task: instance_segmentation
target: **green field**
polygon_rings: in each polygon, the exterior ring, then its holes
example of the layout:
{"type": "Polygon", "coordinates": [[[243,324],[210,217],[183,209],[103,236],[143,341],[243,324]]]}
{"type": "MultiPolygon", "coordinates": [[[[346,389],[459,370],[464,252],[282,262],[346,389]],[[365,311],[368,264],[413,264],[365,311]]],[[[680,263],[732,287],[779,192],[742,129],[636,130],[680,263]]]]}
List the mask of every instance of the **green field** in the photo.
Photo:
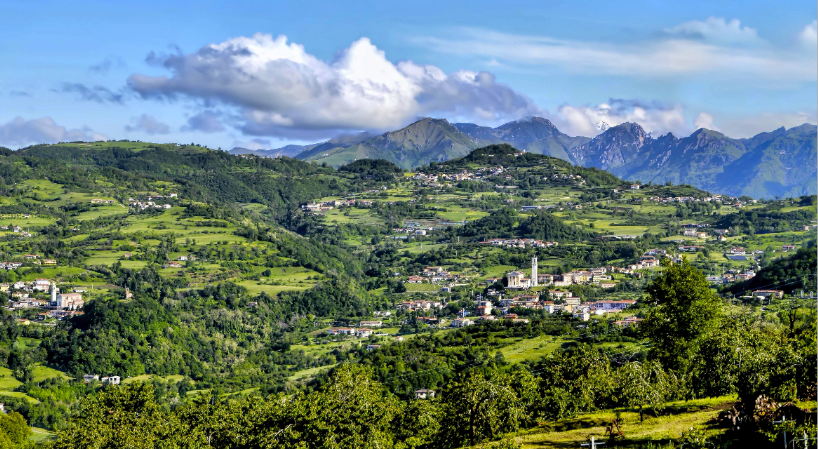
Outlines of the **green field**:
{"type": "Polygon", "coordinates": [[[616,447],[637,447],[648,442],[668,441],[672,439],[679,439],[682,433],[693,427],[704,429],[709,436],[720,434],[724,429],[711,428],[705,424],[719,412],[732,406],[735,402],[736,397],[726,396],[722,397],[697,400],[672,402],[665,405],[665,409],[656,416],[646,414],[644,422],[640,422],[639,413],[625,408],[581,414],[575,418],[545,423],[540,427],[520,432],[512,437],[516,443],[521,444],[523,448],[547,448],[552,449],[572,447],[580,447],[580,443],[586,443],[592,435],[599,441],[610,441],[605,436],[605,429],[614,418],[621,417],[624,440],[617,442],[616,447]]]}
{"type": "Polygon", "coordinates": [[[506,361],[510,363],[517,363],[536,360],[548,355],[561,347],[567,340],[559,337],[545,336],[540,336],[529,339],[518,339],[518,341],[500,349],[506,361]]]}

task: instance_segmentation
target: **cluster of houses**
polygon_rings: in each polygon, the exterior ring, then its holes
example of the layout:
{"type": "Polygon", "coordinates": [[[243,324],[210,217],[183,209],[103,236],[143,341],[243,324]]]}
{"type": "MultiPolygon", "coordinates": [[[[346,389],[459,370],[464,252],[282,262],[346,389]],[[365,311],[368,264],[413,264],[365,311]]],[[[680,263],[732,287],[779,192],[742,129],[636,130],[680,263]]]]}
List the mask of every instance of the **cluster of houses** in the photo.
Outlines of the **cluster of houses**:
{"type": "MultiPolygon", "coordinates": [[[[358,328],[344,327],[333,327],[325,331],[327,334],[333,336],[342,335],[351,336],[359,338],[368,338],[372,336],[383,337],[390,336],[386,333],[376,333],[374,329],[377,328],[382,327],[383,323],[382,321],[361,321],[358,328]]],[[[367,345],[366,350],[369,351],[379,348],[381,345],[367,345]]],[[[395,341],[403,341],[403,337],[395,337],[395,341]]]]}
{"type": "Polygon", "coordinates": [[[735,203],[736,198],[725,197],[722,195],[712,195],[714,196],[700,197],[681,196],[671,197],[660,197],[656,196],[648,198],[649,200],[661,203],[675,203],[698,202],[720,202],[726,200],[729,204],[735,203]]]}
{"type": "Polygon", "coordinates": [[[91,374],[85,374],[83,377],[83,381],[86,383],[90,383],[95,381],[100,382],[104,384],[116,385],[120,385],[121,381],[121,376],[105,376],[101,378],[99,375],[91,374]]]}
{"type": "Polygon", "coordinates": [[[748,201],[739,200],[738,198],[721,195],[712,195],[714,196],[696,197],[683,196],[671,197],[660,197],[656,196],[647,199],[661,203],[676,203],[699,202],[717,202],[726,205],[736,207],[743,207],[748,204],[756,204],[757,200],[752,199],[748,201]]]}
{"type": "Polygon", "coordinates": [[[480,244],[484,244],[510,248],[546,248],[559,245],[558,243],[533,239],[506,239],[496,238],[479,242],[480,244]]]}
{"type": "MultiPolygon", "coordinates": [[[[55,259],[40,258],[40,256],[35,254],[27,254],[22,257],[25,261],[35,265],[56,266],[58,261],[55,259]]],[[[0,269],[11,270],[16,269],[22,267],[24,263],[23,262],[9,261],[0,262],[0,269]]]]}
{"type": "Polygon", "coordinates": [[[687,237],[692,237],[705,239],[709,237],[708,236],[707,232],[701,231],[697,229],[693,228],[688,228],[683,231],[683,235],[687,237]]]}
{"type": "Polygon", "coordinates": [[[429,266],[424,268],[420,274],[409,277],[406,282],[416,284],[428,281],[432,283],[435,283],[447,281],[455,281],[459,279],[459,276],[450,272],[439,266],[429,266]]]}
{"type": "Polygon", "coordinates": [[[502,166],[496,167],[481,167],[471,171],[467,169],[463,169],[456,173],[442,174],[428,174],[421,172],[416,173],[412,179],[421,183],[421,185],[428,187],[442,187],[441,180],[448,181],[479,180],[492,176],[500,176],[507,170],[502,166]]]}
{"type": "Polygon", "coordinates": [[[404,301],[396,307],[400,310],[411,311],[426,311],[434,309],[439,309],[443,307],[442,303],[437,301],[426,301],[421,300],[417,301],[404,301]]]}
{"type": "MultiPolygon", "coordinates": [[[[163,264],[163,268],[183,268],[183,262],[192,261],[196,261],[196,256],[191,254],[191,255],[179,255],[175,261],[169,261],[163,264]]],[[[127,257],[131,256],[126,254],[126,258],[127,257]]]]}
{"type": "Polygon", "coordinates": [[[744,272],[740,272],[734,269],[730,269],[725,273],[721,275],[717,275],[707,276],[707,280],[711,283],[718,284],[724,284],[745,281],[751,279],[756,276],[754,270],[745,270],[744,272]]]}
{"type": "MultiPolygon", "coordinates": [[[[541,285],[566,286],[574,284],[597,284],[603,288],[611,288],[615,286],[611,276],[607,273],[611,267],[604,267],[592,268],[588,270],[576,270],[559,275],[553,274],[538,274],[538,267],[537,258],[533,256],[531,266],[531,276],[527,278],[524,272],[515,270],[507,273],[508,282],[506,289],[518,290],[523,289],[527,289],[541,285]]],[[[498,279],[489,279],[485,282],[492,284],[498,279]]]]}
{"type": "MultiPolygon", "coordinates": [[[[0,225],[0,231],[10,231],[16,234],[21,237],[31,237],[34,235],[31,233],[23,230],[20,226],[14,225],[0,225]]],[[[28,218],[28,215],[25,217],[28,218]]]]}
{"type": "Polygon", "coordinates": [[[145,210],[150,208],[155,209],[161,209],[166,210],[171,208],[171,205],[166,203],[164,204],[160,204],[151,200],[146,200],[142,201],[129,198],[129,207],[134,208],[140,210],[145,210]]]}
{"type": "Polygon", "coordinates": [[[49,309],[49,311],[40,314],[38,319],[55,318],[60,319],[79,314],[84,305],[81,288],[71,292],[61,293],[54,283],[48,279],[37,279],[32,282],[26,282],[20,281],[13,284],[0,284],[0,291],[11,293],[12,300],[7,308],[13,310],[34,308],[49,309]],[[50,300],[40,299],[30,296],[36,292],[46,292],[50,292],[50,300]]]}
{"type": "Polygon", "coordinates": [[[435,229],[433,227],[429,227],[413,226],[407,225],[406,227],[400,228],[393,228],[393,232],[400,234],[427,235],[428,232],[435,229]]]}
{"type": "Polygon", "coordinates": [[[348,199],[344,200],[332,200],[319,203],[315,202],[302,205],[302,210],[306,212],[325,212],[333,209],[336,207],[340,207],[344,206],[349,207],[355,206],[360,207],[369,207],[372,205],[372,201],[368,200],[352,199],[348,199]]]}
{"type": "Polygon", "coordinates": [[[548,313],[570,313],[589,316],[579,317],[586,321],[590,315],[601,315],[619,312],[635,304],[636,300],[602,300],[583,303],[579,297],[573,297],[569,291],[550,290],[544,299],[536,295],[522,295],[509,298],[504,298],[497,301],[498,307],[493,306],[491,301],[480,301],[477,310],[477,314],[484,317],[488,316],[495,307],[503,316],[512,308],[521,308],[539,310],[543,310],[548,313]]]}
{"type": "Polygon", "coordinates": [[[574,181],[576,184],[581,185],[585,184],[585,180],[579,175],[567,174],[560,174],[556,173],[551,175],[551,179],[558,180],[563,180],[574,181]]]}

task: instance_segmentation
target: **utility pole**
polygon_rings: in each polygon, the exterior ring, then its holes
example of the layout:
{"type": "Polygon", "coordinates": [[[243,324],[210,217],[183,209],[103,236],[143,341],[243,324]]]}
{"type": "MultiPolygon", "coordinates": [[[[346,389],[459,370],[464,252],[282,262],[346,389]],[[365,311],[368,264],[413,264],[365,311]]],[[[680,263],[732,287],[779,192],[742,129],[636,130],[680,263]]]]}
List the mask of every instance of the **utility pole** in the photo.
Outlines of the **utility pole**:
{"type": "Polygon", "coordinates": [[[581,446],[588,446],[592,449],[597,449],[597,446],[607,444],[604,442],[596,442],[594,436],[590,436],[590,443],[582,443],[581,446]]]}
{"type": "MultiPolygon", "coordinates": [[[[784,448],[786,449],[788,445],[787,442],[787,435],[785,430],[783,433],[784,444],[784,448]]],[[[773,424],[785,424],[786,422],[786,417],[782,417],[782,420],[780,421],[773,421],[773,424]]]]}

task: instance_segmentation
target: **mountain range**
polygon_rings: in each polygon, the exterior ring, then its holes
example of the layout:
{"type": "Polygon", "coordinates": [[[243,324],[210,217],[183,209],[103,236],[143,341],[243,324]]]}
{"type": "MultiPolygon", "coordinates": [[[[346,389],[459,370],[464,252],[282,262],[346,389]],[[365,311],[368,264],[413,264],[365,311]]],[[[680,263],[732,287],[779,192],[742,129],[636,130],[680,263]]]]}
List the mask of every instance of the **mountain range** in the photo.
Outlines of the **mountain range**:
{"type": "Polygon", "coordinates": [[[364,133],[342,136],[312,145],[292,145],[270,150],[253,150],[234,148],[231,154],[254,154],[266,157],[286,156],[338,166],[360,159],[384,159],[408,169],[463,156],[475,149],[492,144],[507,143],[521,150],[552,156],[583,166],[600,168],[628,180],[641,182],[687,184],[716,193],[757,198],[791,197],[818,194],[818,150],[816,146],[817,126],[806,124],[788,129],[781,128],[744,139],[731,138],[719,132],[702,128],[682,139],[669,133],[655,139],[636,122],[599,128],[605,131],[593,138],[563,134],[550,120],[539,117],[526,117],[494,128],[468,123],[450,123],[444,119],[424,118],[402,129],[378,135],[364,133]]]}

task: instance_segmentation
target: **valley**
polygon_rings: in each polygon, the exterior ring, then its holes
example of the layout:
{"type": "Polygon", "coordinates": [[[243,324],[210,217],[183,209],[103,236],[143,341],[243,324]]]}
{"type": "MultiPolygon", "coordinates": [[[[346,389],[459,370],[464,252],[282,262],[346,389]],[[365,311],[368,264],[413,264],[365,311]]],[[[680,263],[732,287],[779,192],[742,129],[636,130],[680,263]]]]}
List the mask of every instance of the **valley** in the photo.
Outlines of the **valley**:
{"type": "Polygon", "coordinates": [[[744,432],[715,418],[719,412],[764,396],[814,411],[814,355],[816,195],[794,195],[769,200],[707,191],[690,185],[619,179],[616,167],[578,166],[561,158],[583,144],[607,152],[593,140],[568,138],[554,129],[544,135],[442,124],[445,134],[402,133],[406,165],[375,159],[368,140],[355,143],[355,162],[343,151],[314,161],[229,154],[199,146],[120,141],[39,145],[0,154],[0,295],[3,300],[0,340],[0,398],[7,410],[19,412],[33,429],[32,440],[69,448],[93,434],[111,444],[138,437],[148,441],[218,434],[216,447],[236,447],[231,435],[244,434],[284,447],[306,439],[321,442],[332,410],[344,410],[334,432],[351,447],[368,442],[413,442],[406,447],[453,447],[512,444],[504,447],[564,447],[603,437],[611,419],[623,419],[625,436],[620,445],[677,444],[691,426],[713,441],[744,441],[762,434],[744,432]],[[415,154],[413,148],[467,131],[480,141],[465,140],[444,157],[415,154]],[[133,420],[132,410],[146,412],[124,432],[105,416],[133,420]],[[499,142],[511,138],[552,150],[551,155],[499,142]],[[754,365],[733,364],[735,348],[754,353],[754,365]],[[469,406],[480,412],[481,425],[466,426],[469,406]],[[693,315],[701,326],[666,327],[668,319],[685,323],[693,315]]]}

